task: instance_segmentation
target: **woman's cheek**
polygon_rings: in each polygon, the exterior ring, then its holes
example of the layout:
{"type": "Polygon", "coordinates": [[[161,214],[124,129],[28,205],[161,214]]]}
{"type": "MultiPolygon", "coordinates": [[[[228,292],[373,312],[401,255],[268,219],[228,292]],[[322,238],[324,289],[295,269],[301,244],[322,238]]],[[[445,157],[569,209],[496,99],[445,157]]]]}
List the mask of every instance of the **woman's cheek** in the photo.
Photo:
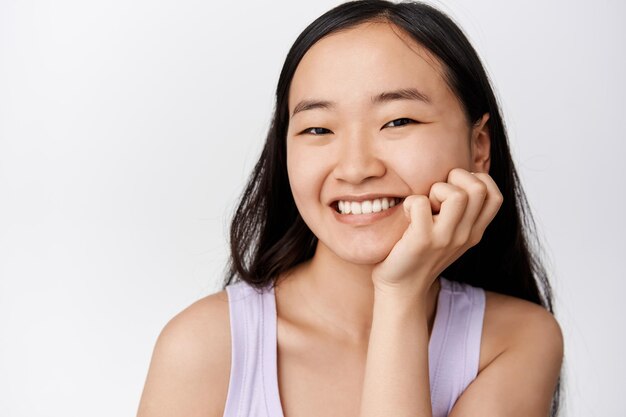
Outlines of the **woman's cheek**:
{"type": "Polygon", "coordinates": [[[319,199],[320,191],[323,178],[322,172],[323,168],[323,155],[318,155],[319,153],[310,148],[302,147],[294,147],[288,151],[287,167],[290,186],[295,201],[299,209],[305,209],[313,203],[310,199],[319,199]]]}
{"type": "Polygon", "coordinates": [[[420,136],[415,138],[413,149],[405,151],[401,162],[406,173],[412,172],[415,181],[422,183],[421,194],[427,194],[434,182],[446,182],[449,171],[456,167],[463,167],[467,166],[469,148],[467,138],[467,132],[453,127],[439,123],[425,126],[420,132],[420,136]]]}
{"type": "Polygon", "coordinates": [[[420,147],[406,148],[399,152],[394,157],[394,161],[393,165],[397,174],[410,188],[413,194],[417,194],[428,195],[430,188],[435,182],[445,180],[449,171],[448,167],[454,163],[454,158],[437,147],[430,148],[426,145],[422,143],[420,147]]]}

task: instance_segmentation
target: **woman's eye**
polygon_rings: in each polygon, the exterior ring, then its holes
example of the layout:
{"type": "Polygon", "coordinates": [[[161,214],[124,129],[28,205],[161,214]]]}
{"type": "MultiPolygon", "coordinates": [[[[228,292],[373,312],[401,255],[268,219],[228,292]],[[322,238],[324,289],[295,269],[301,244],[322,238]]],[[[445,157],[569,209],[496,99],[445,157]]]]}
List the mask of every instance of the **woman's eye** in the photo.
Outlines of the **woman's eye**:
{"type": "MultiPolygon", "coordinates": [[[[388,123],[383,127],[401,127],[407,124],[418,123],[418,122],[412,119],[408,118],[399,118],[392,121],[388,123]]],[[[317,135],[317,136],[329,133],[333,133],[331,131],[325,128],[317,127],[312,127],[303,131],[302,134],[306,134],[317,135]]]]}
{"type": "Polygon", "coordinates": [[[416,121],[409,118],[398,118],[400,119],[396,119],[386,124],[385,127],[388,127],[386,126],[393,127],[400,127],[410,123],[416,123],[414,122],[416,121]],[[391,124],[394,124],[396,125],[390,126],[389,125],[391,124]],[[399,124],[396,124],[394,123],[399,122],[399,124]]]}
{"type": "Polygon", "coordinates": [[[306,129],[301,133],[305,134],[322,135],[324,134],[324,131],[329,132],[331,132],[327,129],[318,127],[314,127],[306,129]],[[316,133],[311,133],[314,132],[316,133]]]}

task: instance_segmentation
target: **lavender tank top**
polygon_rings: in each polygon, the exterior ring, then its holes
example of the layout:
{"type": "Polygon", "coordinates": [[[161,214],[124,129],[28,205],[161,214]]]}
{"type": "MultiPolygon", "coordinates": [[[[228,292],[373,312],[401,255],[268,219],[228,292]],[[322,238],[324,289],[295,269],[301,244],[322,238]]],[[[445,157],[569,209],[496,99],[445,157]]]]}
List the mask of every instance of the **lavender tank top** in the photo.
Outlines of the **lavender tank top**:
{"type": "MultiPolygon", "coordinates": [[[[228,292],[232,349],[230,378],[224,417],[284,417],[279,395],[277,372],[276,308],[274,290],[268,287],[261,294],[243,280],[225,287],[228,292]]],[[[441,284],[433,327],[429,343],[429,370],[431,401],[434,417],[447,416],[458,398],[477,375],[485,304],[485,295],[483,289],[466,284],[448,280],[440,276],[441,284]]]]}

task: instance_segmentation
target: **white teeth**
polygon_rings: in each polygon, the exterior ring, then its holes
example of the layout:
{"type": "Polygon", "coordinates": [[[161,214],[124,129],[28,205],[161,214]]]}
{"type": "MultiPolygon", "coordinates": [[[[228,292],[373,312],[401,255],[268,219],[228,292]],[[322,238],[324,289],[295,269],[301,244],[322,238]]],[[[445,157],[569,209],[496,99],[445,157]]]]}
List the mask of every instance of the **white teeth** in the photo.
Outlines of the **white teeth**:
{"type": "Polygon", "coordinates": [[[389,198],[385,197],[381,199],[367,200],[361,202],[339,201],[338,204],[339,211],[343,214],[366,214],[377,213],[393,207],[400,202],[401,198],[389,198]]]}
{"type": "Polygon", "coordinates": [[[370,201],[363,201],[361,204],[362,213],[364,214],[368,214],[372,213],[372,202],[370,201]]]}

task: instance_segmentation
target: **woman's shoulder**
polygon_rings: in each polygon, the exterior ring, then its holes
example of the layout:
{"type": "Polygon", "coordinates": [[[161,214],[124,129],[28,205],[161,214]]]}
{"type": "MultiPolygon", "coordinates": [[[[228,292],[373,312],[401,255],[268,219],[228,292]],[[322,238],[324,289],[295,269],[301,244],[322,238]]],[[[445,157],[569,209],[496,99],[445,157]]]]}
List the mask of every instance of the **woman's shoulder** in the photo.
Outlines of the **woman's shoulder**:
{"type": "Polygon", "coordinates": [[[230,323],[228,297],[226,289],[199,299],[177,314],[166,324],[159,336],[157,343],[176,352],[180,350],[189,356],[204,360],[209,360],[221,352],[230,352],[230,323]]]}
{"type": "Polygon", "coordinates": [[[481,348],[485,351],[481,355],[481,370],[506,350],[515,349],[523,349],[541,344],[548,346],[554,350],[562,349],[563,341],[562,331],[558,322],[552,313],[542,306],[523,299],[495,292],[485,290],[485,311],[483,325],[483,344],[481,348]]]}
{"type": "Polygon", "coordinates": [[[164,327],[158,337],[153,354],[137,417],[146,416],[156,417],[168,415],[175,409],[177,414],[191,416],[219,416],[223,414],[229,381],[231,345],[228,296],[226,291],[222,290],[198,300],[173,317],[164,327]]]}

